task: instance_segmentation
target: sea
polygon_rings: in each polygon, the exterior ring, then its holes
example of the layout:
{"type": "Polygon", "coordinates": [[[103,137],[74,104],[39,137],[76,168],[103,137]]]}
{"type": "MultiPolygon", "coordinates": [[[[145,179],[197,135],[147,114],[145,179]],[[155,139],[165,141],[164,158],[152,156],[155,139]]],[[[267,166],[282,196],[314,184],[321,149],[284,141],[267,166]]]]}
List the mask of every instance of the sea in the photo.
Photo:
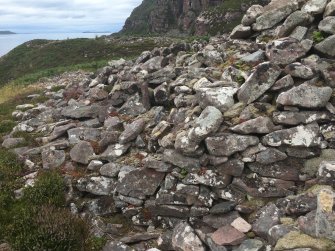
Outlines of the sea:
{"type": "Polygon", "coordinates": [[[59,40],[71,39],[76,38],[94,38],[97,36],[109,35],[112,33],[40,33],[36,34],[8,34],[1,35],[0,33],[0,57],[1,57],[16,47],[28,41],[35,39],[59,40]]]}

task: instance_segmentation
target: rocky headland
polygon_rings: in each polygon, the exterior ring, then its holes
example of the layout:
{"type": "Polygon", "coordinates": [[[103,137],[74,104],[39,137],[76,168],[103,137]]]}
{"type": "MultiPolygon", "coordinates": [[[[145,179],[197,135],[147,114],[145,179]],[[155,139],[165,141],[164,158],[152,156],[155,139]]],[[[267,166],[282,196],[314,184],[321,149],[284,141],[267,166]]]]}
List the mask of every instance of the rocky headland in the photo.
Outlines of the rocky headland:
{"type": "MultiPolygon", "coordinates": [[[[230,34],[212,37],[209,42],[176,43],[169,46],[143,52],[136,60],[114,60],[93,75],[77,72],[50,79],[43,84],[48,101],[36,105],[26,104],[18,106],[12,116],[20,123],[4,139],[2,147],[14,150],[30,171],[24,178],[27,186],[32,186],[39,170],[61,169],[67,182],[67,204],[73,213],[89,220],[93,235],[106,237],[108,241],[103,250],[126,250],[227,251],[265,250],[320,251],[335,250],[334,186],[335,182],[335,0],[276,0],[265,6],[253,5],[246,12],[240,24],[230,34]],[[24,139],[11,136],[18,132],[39,133],[44,135],[36,139],[38,147],[17,147],[24,139]],[[130,226],[126,232],[123,224],[110,224],[108,219],[119,214],[129,219],[130,226]]],[[[22,190],[14,192],[19,196],[22,190]]]]}

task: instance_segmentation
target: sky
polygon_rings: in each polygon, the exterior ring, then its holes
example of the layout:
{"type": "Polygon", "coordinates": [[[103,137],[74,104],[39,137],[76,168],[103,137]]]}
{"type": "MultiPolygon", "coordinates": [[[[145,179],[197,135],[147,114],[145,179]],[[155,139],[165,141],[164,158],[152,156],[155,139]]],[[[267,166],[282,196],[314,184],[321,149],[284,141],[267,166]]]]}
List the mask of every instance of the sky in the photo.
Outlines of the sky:
{"type": "Polygon", "coordinates": [[[143,0],[0,0],[0,30],[8,30],[19,33],[39,33],[46,32],[50,33],[65,32],[82,32],[89,31],[98,32],[102,31],[115,32],[121,29],[126,19],[134,8],[140,4],[143,0]]]}

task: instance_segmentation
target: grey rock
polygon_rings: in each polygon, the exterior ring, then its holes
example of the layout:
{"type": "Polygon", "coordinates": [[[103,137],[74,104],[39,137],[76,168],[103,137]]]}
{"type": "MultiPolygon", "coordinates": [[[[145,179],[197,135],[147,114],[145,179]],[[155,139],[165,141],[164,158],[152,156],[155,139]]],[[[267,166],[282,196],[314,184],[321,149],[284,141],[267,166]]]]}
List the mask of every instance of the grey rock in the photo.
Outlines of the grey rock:
{"type": "Polygon", "coordinates": [[[230,159],[225,163],[221,164],[216,167],[216,170],[219,174],[224,175],[228,175],[235,176],[237,177],[242,175],[244,168],[244,162],[238,159],[230,159]]]}
{"type": "Polygon", "coordinates": [[[44,169],[50,169],[57,168],[61,166],[62,166],[65,161],[66,155],[64,150],[58,150],[47,149],[43,150],[41,155],[42,157],[42,164],[44,169]]]}
{"type": "Polygon", "coordinates": [[[265,52],[263,50],[259,50],[255,52],[242,58],[241,57],[241,62],[242,61],[246,63],[256,64],[265,60],[265,52]]]}
{"type": "Polygon", "coordinates": [[[319,127],[316,123],[312,123],[314,124],[309,124],[305,126],[300,126],[288,129],[285,129],[274,132],[264,136],[263,140],[264,144],[271,146],[275,146],[277,147],[282,145],[286,145],[298,147],[299,146],[307,147],[320,146],[319,127]]]}
{"type": "Polygon", "coordinates": [[[332,88],[328,87],[321,87],[313,86],[307,83],[304,83],[287,91],[280,94],[277,99],[277,104],[288,106],[297,106],[309,108],[320,108],[325,106],[329,100],[332,94],[332,88]]]}
{"type": "Polygon", "coordinates": [[[312,211],[316,209],[317,205],[317,200],[316,195],[312,192],[307,192],[293,196],[291,196],[277,200],[276,205],[279,208],[284,211],[286,215],[291,216],[299,215],[303,215],[312,211]]]}
{"type": "Polygon", "coordinates": [[[296,62],[297,63],[292,63],[286,66],[285,69],[285,73],[290,75],[293,77],[301,78],[304,79],[312,79],[315,75],[315,74],[312,69],[307,66],[304,65],[296,62]]]}
{"type": "Polygon", "coordinates": [[[89,161],[91,157],[95,155],[93,148],[90,143],[85,141],[82,141],[78,143],[71,149],[70,154],[70,156],[72,160],[78,163],[85,164],[89,164],[89,161]]]}
{"type": "Polygon", "coordinates": [[[120,241],[127,244],[131,244],[149,240],[156,239],[159,237],[159,233],[138,233],[131,236],[127,236],[120,239],[120,241]]]}
{"type": "Polygon", "coordinates": [[[88,170],[95,171],[99,170],[103,165],[103,162],[102,162],[98,160],[92,160],[89,164],[87,168],[88,170]]]}
{"type": "Polygon", "coordinates": [[[119,181],[115,190],[123,195],[132,197],[140,199],[144,199],[148,196],[154,195],[157,189],[161,183],[164,177],[164,173],[157,172],[149,169],[145,169],[141,170],[135,170],[128,173],[123,176],[119,181]]]}
{"type": "Polygon", "coordinates": [[[321,163],[317,174],[318,184],[323,184],[333,186],[335,185],[335,161],[323,161],[321,163]]]}
{"type": "Polygon", "coordinates": [[[287,157],[287,155],[281,151],[275,148],[267,148],[266,150],[262,151],[256,155],[256,161],[261,164],[269,164],[280,161],[285,160],[287,157]]]}
{"type": "Polygon", "coordinates": [[[197,91],[197,95],[199,103],[202,108],[206,108],[208,106],[213,106],[220,110],[222,112],[224,112],[234,105],[234,99],[233,97],[235,93],[236,93],[238,89],[233,87],[216,87],[214,88],[199,88],[197,91]]]}
{"type": "Polygon", "coordinates": [[[308,30],[308,28],[306,27],[301,26],[297,26],[289,36],[289,37],[299,40],[297,41],[301,41],[306,37],[308,30]]]}
{"type": "Polygon", "coordinates": [[[168,87],[167,83],[164,83],[154,89],[154,98],[156,103],[164,105],[164,104],[168,104],[169,98],[169,94],[168,87]]]}
{"type": "Polygon", "coordinates": [[[263,6],[259,5],[252,5],[246,12],[242,19],[241,23],[246,26],[248,26],[252,24],[256,21],[256,18],[262,14],[264,10],[263,6]]]}
{"type": "Polygon", "coordinates": [[[272,63],[286,65],[294,62],[298,59],[306,55],[307,52],[311,49],[312,45],[312,43],[307,43],[307,45],[304,44],[309,41],[304,40],[300,42],[299,40],[289,37],[285,37],[287,38],[283,38],[276,40],[275,40],[267,44],[266,49],[266,54],[269,59],[272,63]]]}
{"type": "Polygon", "coordinates": [[[272,28],[273,27],[277,24],[283,20],[288,16],[294,11],[298,9],[298,7],[297,3],[293,1],[294,2],[287,2],[287,4],[278,8],[273,8],[268,11],[265,12],[256,19],[256,23],[253,24],[252,27],[254,31],[260,31],[272,28]]]}
{"type": "Polygon", "coordinates": [[[79,190],[83,192],[87,192],[96,195],[112,195],[113,192],[116,186],[116,182],[113,179],[101,176],[97,177],[88,177],[80,178],[77,182],[76,186],[79,190]]]}
{"type": "Polygon", "coordinates": [[[70,123],[65,125],[55,127],[52,133],[47,137],[46,136],[46,141],[48,141],[49,142],[54,140],[63,136],[67,133],[67,131],[77,126],[76,125],[75,123],[70,123]]]}
{"type": "Polygon", "coordinates": [[[154,72],[161,69],[164,64],[163,61],[164,61],[164,57],[160,56],[156,56],[148,60],[144,63],[141,66],[142,69],[148,71],[150,73],[154,72]]]}
{"type": "Polygon", "coordinates": [[[156,170],[158,172],[171,172],[172,170],[172,165],[161,160],[157,159],[153,156],[149,156],[145,158],[144,158],[142,162],[145,168],[148,168],[156,170]]]}
{"type": "Polygon", "coordinates": [[[91,88],[89,92],[89,95],[90,99],[94,100],[95,101],[100,101],[106,99],[108,97],[108,93],[104,90],[99,88],[91,88]]]}
{"type": "Polygon", "coordinates": [[[25,140],[24,138],[8,138],[3,141],[2,146],[3,147],[7,149],[14,148],[21,144],[22,144],[26,141],[25,140]]]}
{"type": "Polygon", "coordinates": [[[75,119],[92,118],[98,117],[99,112],[99,108],[94,106],[66,106],[61,112],[62,116],[75,119]]]}
{"type": "Polygon", "coordinates": [[[119,138],[119,143],[121,144],[125,144],[132,141],[136,139],[139,134],[143,131],[145,126],[145,122],[144,119],[138,119],[133,122],[125,126],[125,129],[121,134],[119,138]]]}
{"type": "Polygon", "coordinates": [[[330,121],[331,117],[330,113],[326,112],[310,111],[304,111],[296,112],[284,111],[282,112],[274,112],[273,115],[273,122],[277,124],[289,125],[293,125],[306,124],[316,122],[323,122],[330,121]]]}
{"type": "Polygon", "coordinates": [[[120,157],[126,153],[130,147],[132,145],[129,143],[125,144],[116,144],[108,146],[108,148],[100,155],[98,157],[103,160],[112,161],[120,157]]]}
{"type": "Polygon", "coordinates": [[[324,149],[321,151],[321,155],[318,157],[312,158],[305,161],[303,172],[307,174],[310,177],[314,177],[317,173],[321,163],[324,161],[335,161],[335,150],[333,149],[324,149]]]}
{"type": "Polygon", "coordinates": [[[330,17],[325,17],[319,24],[318,26],[319,30],[320,30],[327,33],[331,34],[335,34],[335,17],[333,16],[328,16],[330,17]]]}
{"type": "Polygon", "coordinates": [[[291,15],[289,15],[283,24],[280,28],[278,33],[278,37],[284,37],[290,35],[297,26],[305,26],[311,23],[314,19],[311,15],[303,11],[299,11],[301,10],[293,12],[291,15]]]}
{"type": "Polygon", "coordinates": [[[294,230],[294,227],[292,226],[285,225],[281,224],[283,225],[276,225],[270,228],[268,234],[268,239],[271,244],[271,245],[275,245],[277,242],[277,241],[290,232],[294,230]]]}
{"type": "Polygon", "coordinates": [[[256,173],[257,173],[263,177],[270,177],[285,180],[299,181],[299,172],[303,167],[303,161],[300,159],[287,158],[289,159],[287,159],[283,161],[273,162],[269,164],[263,164],[255,162],[256,163],[248,163],[248,166],[250,170],[256,173]]]}
{"type": "Polygon", "coordinates": [[[235,250],[233,251],[262,251],[264,248],[264,244],[261,240],[255,239],[248,239],[244,241],[243,241],[239,247],[235,250]]]}
{"type": "Polygon", "coordinates": [[[237,25],[232,31],[230,35],[230,38],[233,39],[240,39],[247,38],[252,34],[252,30],[250,26],[237,25]]]}
{"type": "Polygon", "coordinates": [[[188,173],[182,182],[185,184],[190,185],[200,185],[200,184],[212,187],[223,188],[230,184],[231,180],[230,176],[228,175],[219,175],[214,172],[211,170],[206,170],[205,172],[200,175],[197,173],[188,173]]]}
{"type": "Polygon", "coordinates": [[[335,47],[333,46],[335,42],[335,35],[333,35],[331,36],[326,38],[326,39],[319,43],[314,46],[315,49],[319,52],[323,54],[323,55],[327,57],[334,58],[335,56],[335,47]]]}
{"type": "Polygon", "coordinates": [[[138,93],[135,94],[128,99],[127,100],[118,111],[119,113],[128,115],[133,116],[137,116],[141,114],[146,112],[147,110],[144,106],[138,93]]]}
{"type": "Polygon", "coordinates": [[[81,141],[91,141],[96,142],[100,140],[101,132],[101,130],[94,128],[86,128],[82,127],[80,128],[74,128],[70,129],[67,131],[70,144],[75,144],[80,142],[81,141]]]}
{"type": "Polygon", "coordinates": [[[225,133],[220,136],[214,137],[208,137],[205,141],[208,150],[210,154],[217,156],[229,156],[237,152],[239,152],[243,151],[250,146],[255,145],[259,143],[259,141],[258,137],[250,136],[244,136],[236,134],[231,134],[225,133]]]}
{"type": "Polygon", "coordinates": [[[122,167],[122,165],[115,163],[108,163],[102,166],[101,167],[99,171],[101,175],[108,177],[113,177],[113,178],[117,177],[122,167]]]}
{"type": "Polygon", "coordinates": [[[216,108],[212,106],[207,106],[202,112],[198,118],[194,121],[194,125],[191,129],[186,132],[178,133],[176,139],[175,144],[175,148],[180,151],[186,153],[193,152],[198,149],[199,143],[212,133],[216,132],[219,128],[223,120],[223,116],[221,112],[216,108]]]}
{"type": "Polygon", "coordinates": [[[325,9],[324,13],[324,17],[330,16],[334,16],[335,14],[335,2],[334,0],[330,0],[325,9]]]}
{"type": "Polygon", "coordinates": [[[271,90],[275,91],[290,87],[294,85],[294,81],[291,75],[286,75],[286,76],[282,78],[275,82],[275,83],[271,88],[271,90]]]}
{"type": "Polygon", "coordinates": [[[273,203],[271,203],[264,207],[258,212],[258,216],[254,223],[252,224],[252,228],[255,233],[259,236],[265,239],[269,239],[268,238],[269,233],[268,232],[270,228],[274,226],[279,224],[282,213],[273,203]]]}
{"type": "Polygon", "coordinates": [[[214,49],[212,50],[204,50],[200,52],[196,55],[196,59],[201,63],[207,66],[217,66],[223,63],[224,57],[225,55],[221,52],[218,51],[214,49]]]}
{"type": "Polygon", "coordinates": [[[130,247],[127,245],[121,242],[111,241],[110,241],[106,243],[102,250],[103,251],[135,251],[135,249],[130,247]]]}
{"type": "Polygon", "coordinates": [[[247,134],[266,134],[275,131],[276,129],[280,129],[273,124],[272,120],[268,117],[265,117],[261,116],[255,119],[249,120],[233,127],[231,130],[236,133],[247,134]]]}
{"type": "Polygon", "coordinates": [[[87,210],[91,213],[96,216],[107,216],[113,213],[116,213],[117,211],[115,207],[114,201],[112,197],[110,196],[102,196],[102,197],[95,199],[90,200],[86,202],[85,202],[84,206],[85,210],[87,210]]]}
{"type": "Polygon", "coordinates": [[[328,2],[328,0],[310,0],[302,7],[302,11],[309,13],[314,15],[323,13],[325,9],[328,2]]]}
{"type": "Polygon", "coordinates": [[[172,238],[172,244],[173,248],[177,251],[183,251],[187,250],[194,251],[204,251],[206,250],[204,246],[192,227],[187,223],[181,222],[174,228],[172,238]]]}
{"type": "Polygon", "coordinates": [[[236,204],[233,202],[227,201],[229,202],[222,202],[218,204],[217,204],[210,209],[210,213],[213,214],[222,214],[227,213],[231,211],[235,208],[236,204]]]}
{"type": "Polygon", "coordinates": [[[253,73],[249,77],[246,81],[240,88],[238,93],[238,97],[239,101],[249,104],[253,102],[263,95],[267,90],[271,88],[273,84],[274,84],[281,73],[281,69],[277,66],[268,62],[266,62],[258,65],[253,73]]]}
{"type": "Polygon", "coordinates": [[[232,185],[236,188],[243,191],[248,194],[254,197],[268,198],[275,197],[283,197],[294,194],[290,190],[295,186],[295,182],[291,181],[286,181],[278,179],[263,177],[259,177],[257,174],[253,173],[247,176],[243,176],[240,178],[234,178],[232,185]]]}
{"type": "Polygon", "coordinates": [[[200,168],[200,163],[199,159],[195,158],[187,157],[173,150],[167,149],[165,149],[163,155],[163,161],[164,161],[173,165],[177,166],[181,168],[184,168],[189,170],[195,168],[200,168]]]}

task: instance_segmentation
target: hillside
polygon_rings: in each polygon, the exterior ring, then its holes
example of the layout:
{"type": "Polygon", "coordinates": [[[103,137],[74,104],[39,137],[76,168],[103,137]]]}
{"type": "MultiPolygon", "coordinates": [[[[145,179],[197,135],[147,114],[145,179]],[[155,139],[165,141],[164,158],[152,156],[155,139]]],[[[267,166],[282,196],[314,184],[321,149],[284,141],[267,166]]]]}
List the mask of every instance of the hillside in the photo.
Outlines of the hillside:
{"type": "Polygon", "coordinates": [[[172,42],[168,39],[144,38],[122,38],[122,39],[107,37],[93,39],[72,39],[55,41],[47,40],[35,40],[27,42],[17,47],[4,56],[0,58],[0,86],[13,80],[26,76],[27,79],[32,78],[34,79],[62,71],[80,68],[92,70],[102,66],[106,64],[108,60],[121,57],[128,58],[134,57],[138,55],[144,50],[152,50],[155,46],[159,46],[172,42]]]}
{"type": "Polygon", "coordinates": [[[14,34],[16,34],[16,33],[9,31],[0,31],[0,35],[14,34]]]}
{"type": "Polygon", "coordinates": [[[142,4],[135,9],[127,20],[120,34],[145,34],[168,33],[172,34],[205,35],[209,34],[214,35],[220,33],[231,31],[234,26],[239,23],[244,12],[250,5],[258,3],[264,5],[269,1],[267,0],[183,0],[143,0],[142,4]]]}

